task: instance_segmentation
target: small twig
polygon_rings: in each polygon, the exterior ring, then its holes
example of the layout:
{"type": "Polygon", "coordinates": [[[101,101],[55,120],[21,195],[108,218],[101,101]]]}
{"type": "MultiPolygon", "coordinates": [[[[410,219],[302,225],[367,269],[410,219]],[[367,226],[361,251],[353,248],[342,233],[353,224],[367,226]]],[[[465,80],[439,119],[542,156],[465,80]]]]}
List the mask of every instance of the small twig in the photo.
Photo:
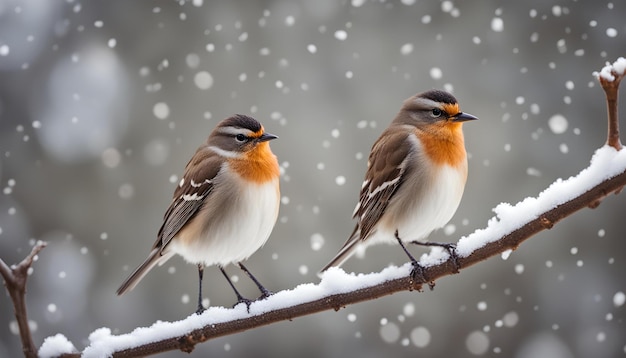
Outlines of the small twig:
{"type": "Polygon", "coordinates": [[[613,79],[608,78],[598,73],[596,75],[605,93],[607,101],[608,122],[607,145],[621,151],[622,145],[620,141],[619,128],[618,105],[618,96],[620,81],[624,77],[624,73],[618,73],[612,67],[609,72],[613,79]]]}
{"type": "Polygon", "coordinates": [[[36,256],[48,243],[39,241],[32,249],[29,255],[18,264],[10,267],[0,258],[0,274],[4,280],[4,284],[8,291],[13,303],[15,316],[18,324],[24,356],[28,358],[37,358],[37,350],[33,342],[28,322],[27,311],[25,300],[26,286],[29,268],[31,267],[36,256]]]}

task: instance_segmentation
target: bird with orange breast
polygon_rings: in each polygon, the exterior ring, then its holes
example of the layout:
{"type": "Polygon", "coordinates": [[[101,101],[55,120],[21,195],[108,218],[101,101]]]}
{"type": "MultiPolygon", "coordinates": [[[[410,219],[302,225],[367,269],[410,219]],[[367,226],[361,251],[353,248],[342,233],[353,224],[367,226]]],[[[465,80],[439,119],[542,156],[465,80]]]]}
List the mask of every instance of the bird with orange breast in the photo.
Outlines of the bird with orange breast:
{"type": "Polygon", "coordinates": [[[212,132],[205,143],[199,147],[185,168],[184,174],[174,192],[173,199],[165,214],[158,236],[147,258],[121,285],[116,294],[121,295],[133,289],[144,276],[157,264],[162,265],[175,254],[181,255],[185,260],[198,266],[199,277],[198,314],[204,311],[202,303],[202,285],[203,271],[206,266],[217,265],[235,293],[239,303],[244,302],[249,306],[251,301],[240,294],[224,270],[224,266],[234,262],[254,281],[264,297],[271,295],[241,262],[247,259],[267,241],[277,219],[280,204],[279,175],[280,171],[276,156],[270,150],[269,141],[278,137],[264,131],[263,127],[256,119],[243,115],[235,115],[220,122],[212,132]]]}
{"type": "Polygon", "coordinates": [[[428,236],[433,230],[443,227],[453,216],[460,202],[467,178],[468,168],[462,125],[465,121],[476,120],[475,116],[460,111],[459,104],[454,96],[442,90],[430,90],[416,95],[404,101],[402,108],[395,118],[374,144],[369,156],[368,167],[354,214],[357,223],[351,235],[337,254],[322,271],[334,266],[340,266],[357,251],[377,243],[398,243],[413,263],[412,277],[425,281],[422,268],[405,247],[404,242],[441,246],[447,249],[451,256],[456,259],[454,245],[418,241],[428,236]]]}

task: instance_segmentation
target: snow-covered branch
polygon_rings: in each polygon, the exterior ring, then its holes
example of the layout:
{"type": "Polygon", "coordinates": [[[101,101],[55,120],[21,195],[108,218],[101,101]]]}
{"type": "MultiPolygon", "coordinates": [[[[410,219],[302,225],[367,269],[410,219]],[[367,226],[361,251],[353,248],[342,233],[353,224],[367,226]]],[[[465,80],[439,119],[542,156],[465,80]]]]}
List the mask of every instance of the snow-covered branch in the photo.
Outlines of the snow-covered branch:
{"type": "MultiPolygon", "coordinates": [[[[136,357],[177,349],[189,352],[199,343],[215,338],[282,321],[288,320],[326,310],[337,310],[348,305],[408,290],[420,290],[424,282],[414,282],[411,278],[411,263],[398,267],[389,267],[378,273],[364,274],[349,274],[338,268],[329,269],[318,284],[309,283],[300,285],[293,289],[281,291],[266,299],[252,303],[248,312],[244,304],[233,308],[211,307],[200,316],[193,314],[184,320],[173,322],[159,322],[147,328],[138,328],[128,334],[113,336],[108,328],[99,329],[90,335],[90,344],[82,353],[82,357],[136,357]]],[[[596,208],[602,199],[611,193],[620,191],[626,183],[626,151],[618,151],[611,147],[606,146],[599,149],[594,156],[589,167],[570,179],[557,181],[535,198],[528,198],[513,206],[503,203],[493,210],[498,214],[490,220],[486,228],[478,230],[459,241],[457,248],[459,253],[458,266],[460,270],[497,255],[506,256],[524,241],[540,231],[551,228],[560,220],[585,207],[596,208]],[[562,201],[562,197],[572,197],[562,201]]],[[[456,268],[446,253],[436,250],[421,258],[420,263],[425,266],[425,276],[429,282],[454,273],[456,268]]],[[[40,351],[41,356],[53,357],[64,351],[54,350],[58,347],[72,347],[64,336],[57,335],[46,340],[40,351]]],[[[66,354],[62,357],[78,357],[80,354],[66,354]]]]}
{"type": "MultiPolygon", "coordinates": [[[[233,308],[211,307],[201,315],[192,315],[183,320],[175,322],[158,322],[149,327],[136,329],[128,334],[112,335],[109,328],[95,330],[89,337],[90,344],[81,353],[61,334],[46,339],[38,352],[40,357],[108,357],[132,357],[143,356],[176,349],[189,352],[199,343],[218,337],[331,309],[338,310],[348,305],[408,290],[421,290],[422,285],[438,279],[497,255],[506,257],[524,241],[543,230],[552,228],[558,221],[585,207],[596,208],[608,194],[617,193],[626,185],[626,151],[621,149],[617,119],[617,87],[626,70],[626,60],[621,58],[613,64],[606,67],[596,75],[607,95],[609,118],[607,145],[598,149],[591,159],[589,166],[569,179],[556,181],[536,197],[530,197],[514,205],[500,204],[494,210],[495,216],[489,220],[486,227],[460,239],[457,244],[458,259],[456,267],[446,252],[435,247],[431,253],[421,257],[420,262],[425,268],[424,275],[427,282],[417,282],[412,279],[410,273],[412,267],[409,263],[400,267],[390,266],[378,273],[362,274],[349,274],[338,268],[333,268],[324,273],[320,282],[303,284],[289,290],[280,291],[266,299],[254,302],[246,309],[246,305],[239,305],[233,308]]],[[[6,285],[10,293],[14,289],[6,285]]]]}

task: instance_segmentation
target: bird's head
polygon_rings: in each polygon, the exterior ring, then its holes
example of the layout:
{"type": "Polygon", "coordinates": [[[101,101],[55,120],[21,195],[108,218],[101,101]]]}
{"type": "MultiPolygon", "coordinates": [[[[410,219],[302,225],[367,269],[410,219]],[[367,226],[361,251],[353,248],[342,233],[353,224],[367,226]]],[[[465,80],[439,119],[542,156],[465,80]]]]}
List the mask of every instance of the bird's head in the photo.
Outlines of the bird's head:
{"type": "Polygon", "coordinates": [[[258,121],[251,117],[238,114],[225,119],[219,123],[210,135],[207,141],[207,145],[224,157],[231,158],[239,158],[261,147],[268,146],[267,142],[274,139],[278,138],[277,136],[266,132],[263,127],[258,121]]]}
{"type": "Polygon", "coordinates": [[[462,122],[479,119],[471,114],[461,112],[458,102],[452,94],[441,90],[430,90],[425,92],[415,95],[405,101],[400,113],[396,119],[402,124],[408,124],[424,129],[433,126],[440,127],[449,127],[455,129],[460,129],[462,122]]]}

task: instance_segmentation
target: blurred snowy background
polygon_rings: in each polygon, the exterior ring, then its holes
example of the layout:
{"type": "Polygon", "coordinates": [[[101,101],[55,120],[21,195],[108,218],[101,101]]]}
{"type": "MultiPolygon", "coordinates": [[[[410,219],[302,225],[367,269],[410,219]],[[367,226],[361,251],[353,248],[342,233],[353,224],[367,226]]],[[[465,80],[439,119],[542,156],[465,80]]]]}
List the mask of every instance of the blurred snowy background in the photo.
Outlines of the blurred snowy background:
{"type": "MultiPolygon", "coordinates": [[[[405,98],[429,88],[452,90],[464,110],[481,118],[465,126],[470,172],[464,200],[449,226],[432,237],[449,242],[484,226],[492,215],[491,208],[503,201],[513,203],[538,193],[559,177],[567,178],[586,166],[594,150],[605,142],[606,118],[604,95],[591,73],[626,53],[626,4],[620,1],[511,1],[467,2],[413,0],[393,1],[158,1],[0,0],[0,255],[8,264],[22,260],[35,238],[50,242],[34,267],[27,298],[37,346],[48,336],[62,332],[81,349],[90,331],[105,326],[120,334],[158,320],[178,320],[195,311],[196,269],[178,257],[151,272],[132,293],[118,298],[114,291],[129,272],[146,257],[187,160],[218,121],[234,113],[252,114],[281,139],[271,142],[283,170],[281,215],[270,240],[246,264],[268,288],[275,291],[318,280],[315,273],[333,256],[354,227],[351,218],[372,143],[397,112],[405,98]]],[[[434,292],[408,292],[219,339],[198,346],[191,356],[296,356],[304,357],[387,356],[622,357],[626,355],[626,253],[625,194],[610,197],[597,209],[583,211],[526,242],[506,260],[497,257],[438,282],[434,292]]],[[[343,267],[358,272],[378,271],[390,263],[403,264],[407,259],[397,246],[371,247],[365,260],[353,258],[343,267]]],[[[4,293],[0,297],[0,357],[21,356],[10,300],[4,293]]],[[[213,305],[231,306],[236,298],[215,267],[205,272],[205,294],[213,305]]],[[[240,271],[231,266],[226,271],[240,278],[238,286],[251,298],[259,292],[240,271]]],[[[176,351],[162,356],[186,356],[176,351]]]]}

